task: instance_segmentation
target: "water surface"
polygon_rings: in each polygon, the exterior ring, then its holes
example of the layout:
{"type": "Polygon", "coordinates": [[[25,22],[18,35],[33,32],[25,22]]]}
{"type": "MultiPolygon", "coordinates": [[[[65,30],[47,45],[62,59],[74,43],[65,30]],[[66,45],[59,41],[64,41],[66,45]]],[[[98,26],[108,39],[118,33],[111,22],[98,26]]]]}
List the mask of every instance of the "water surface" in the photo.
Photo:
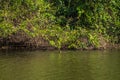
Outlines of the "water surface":
{"type": "Polygon", "coordinates": [[[64,51],[61,53],[60,53],[57,51],[12,51],[0,52],[0,80],[120,80],[120,52],[119,50],[115,50],[113,51],[64,51]]]}

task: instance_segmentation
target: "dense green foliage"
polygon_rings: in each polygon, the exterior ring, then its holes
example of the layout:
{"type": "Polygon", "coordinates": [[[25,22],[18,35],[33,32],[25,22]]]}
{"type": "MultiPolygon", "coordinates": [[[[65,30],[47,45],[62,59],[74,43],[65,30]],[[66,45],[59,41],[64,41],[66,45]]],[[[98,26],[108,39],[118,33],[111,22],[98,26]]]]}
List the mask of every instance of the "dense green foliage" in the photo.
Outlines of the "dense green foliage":
{"type": "Polygon", "coordinates": [[[27,35],[32,37],[41,36],[45,39],[48,40],[51,45],[56,47],[60,49],[61,47],[76,48],[84,48],[92,46],[96,48],[101,47],[101,43],[102,45],[106,42],[108,42],[119,43],[120,41],[120,5],[120,1],[118,0],[0,0],[0,36],[1,38],[5,38],[9,36],[14,34],[19,31],[24,31],[27,35]]]}

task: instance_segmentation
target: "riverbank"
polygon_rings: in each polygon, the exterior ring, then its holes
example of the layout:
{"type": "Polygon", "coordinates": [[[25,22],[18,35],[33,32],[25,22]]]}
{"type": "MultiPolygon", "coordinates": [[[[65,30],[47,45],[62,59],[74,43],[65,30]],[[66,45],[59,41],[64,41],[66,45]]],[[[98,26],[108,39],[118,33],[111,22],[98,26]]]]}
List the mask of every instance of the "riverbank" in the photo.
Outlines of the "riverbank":
{"type": "Polygon", "coordinates": [[[64,0],[54,0],[50,1],[44,0],[18,0],[12,1],[14,0],[8,0],[10,1],[2,0],[4,1],[0,1],[0,48],[3,49],[42,49],[46,50],[63,49],[71,49],[88,50],[103,49],[107,49],[118,48],[120,43],[120,20],[119,15],[120,11],[118,6],[120,2],[118,1],[120,0],[112,0],[108,2],[100,1],[92,1],[72,0],[68,1],[64,0]]]}
{"type": "Polygon", "coordinates": [[[71,45],[70,43],[72,42],[69,42],[69,45],[68,42],[67,42],[63,44],[61,42],[61,46],[59,46],[61,47],[55,46],[59,44],[53,45],[50,43],[51,42],[42,37],[33,37],[35,38],[27,36],[24,34],[25,35],[20,35],[22,33],[19,33],[19,35],[18,34],[16,35],[12,35],[7,38],[0,38],[0,50],[8,50],[6,49],[13,50],[58,50],[56,49],[61,50],[104,50],[109,49],[107,50],[112,49],[120,49],[120,44],[109,43],[105,41],[102,39],[99,41],[99,45],[97,46],[96,46],[93,44],[89,44],[89,40],[87,40],[87,38],[78,39],[77,42],[79,39],[79,41],[84,44],[81,44],[79,47],[79,44],[74,45],[70,46],[71,45]]]}
{"type": "Polygon", "coordinates": [[[120,50],[120,45],[115,45],[117,46],[113,46],[105,48],[101,47],[102,48],[97,48],[91,47],[93,48],[90,47],[86,48],[82,48],[74,49],[76,48],[72,49],[68,48],[63,48],[59,49],[55,47],[51,46],[45,46],[33,47],[19,46],[13,46],[15,47],[11,46],[13,47],[9,46],[4,46],[0,47],[0,50],[120,50]]]}

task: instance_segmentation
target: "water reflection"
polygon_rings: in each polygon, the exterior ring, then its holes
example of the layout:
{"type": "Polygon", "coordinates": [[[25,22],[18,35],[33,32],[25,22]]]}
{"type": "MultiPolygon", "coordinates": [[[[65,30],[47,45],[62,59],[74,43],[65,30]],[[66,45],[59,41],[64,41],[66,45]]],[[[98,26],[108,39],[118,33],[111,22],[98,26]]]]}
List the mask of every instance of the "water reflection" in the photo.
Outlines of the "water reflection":
{"type": "Polygon", "coordinates": [[[58,53],[58,51],[35,51],[29,52],[24,51],[26,52],[9,52],[5,54],[6,53],[2,52],[0,54],[0,80],[120,80],[120,69],[119,71],[120,65],[120,55],[119,53],[120,51],[104,51],[106,52],[98,51],[65,51],[61,53],[58,53]]]}

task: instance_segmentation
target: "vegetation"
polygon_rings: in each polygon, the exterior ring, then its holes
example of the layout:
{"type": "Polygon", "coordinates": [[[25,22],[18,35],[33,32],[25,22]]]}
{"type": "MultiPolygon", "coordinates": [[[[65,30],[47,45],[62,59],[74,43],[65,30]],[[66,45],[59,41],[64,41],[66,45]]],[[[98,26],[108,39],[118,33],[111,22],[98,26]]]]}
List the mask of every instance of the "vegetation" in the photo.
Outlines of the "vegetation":
{"type": "Polygon", "coordinates": [[[39,41],[36,41],[36,38],[41,37],[50,44],[48,45],[50,45],[59,49],[63,48],[78,49],[102,48],[106,48],[108,44],[112,43],[113,44],[119,44],[120,42],[120,4],[120,0],[0,0],[0,46],[12,45],[8,42],[12,40],[12,43],[16,43],[16,41],[12,39],[16,37],[23,38],[21,41],[17,40],[17,43],[21,44],[25,44],[27,38],[27,42],[29,39],[30,44],[34,44],[34,42],[36,42],[36,46],[41,46],[40,44],[38,45],[39,41]],[[3,43],[5,42],[9,43],[7,44],[3,43]],[[26,37],[21,37],[21,36],[25,36],[26,37]]]}

